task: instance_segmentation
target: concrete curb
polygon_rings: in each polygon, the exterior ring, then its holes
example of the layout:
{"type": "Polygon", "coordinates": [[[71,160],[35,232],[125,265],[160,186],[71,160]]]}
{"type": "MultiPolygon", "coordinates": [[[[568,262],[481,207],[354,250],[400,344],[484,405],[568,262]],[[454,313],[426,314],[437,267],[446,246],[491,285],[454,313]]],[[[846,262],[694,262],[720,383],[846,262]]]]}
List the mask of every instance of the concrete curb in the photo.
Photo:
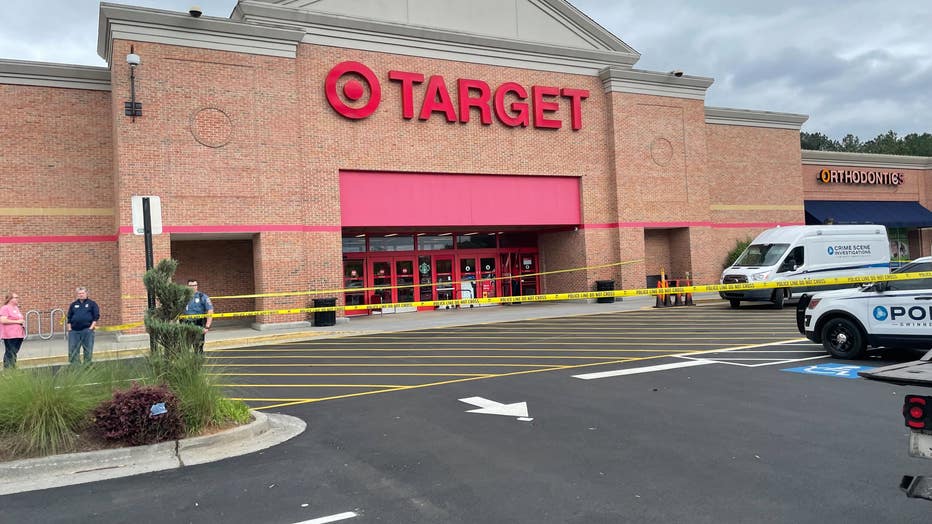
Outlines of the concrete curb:
{"type": "Polygon", "coordinates": [[[147,446],[111,449],[80,453],[60,455],[0,463],[0,495],[10,494],[92,482],[196,465],[252,453],[284,442],[302,433],[306,428],[306,422],[291,416],[251,411],[255,419],[252,423],[212,435],[165,442],[147,446]]]}

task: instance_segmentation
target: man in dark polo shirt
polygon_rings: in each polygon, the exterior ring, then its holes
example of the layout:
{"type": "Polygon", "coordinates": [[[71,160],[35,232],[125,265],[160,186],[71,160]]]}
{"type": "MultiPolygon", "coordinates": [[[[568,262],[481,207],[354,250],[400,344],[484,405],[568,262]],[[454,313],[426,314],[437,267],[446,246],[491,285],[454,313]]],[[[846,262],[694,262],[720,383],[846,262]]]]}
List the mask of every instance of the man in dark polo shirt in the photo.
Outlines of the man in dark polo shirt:
{"type": "Polygon", "coordinates": [[[71,364],[79,363],[79,348],[83,347],[83,360],[85,364],[91,364],[96,326],[99,319],[99,308],[95,301],[88,298],[87,288],[83,287],[76,287],[76,293],[77,299],[68,307],[67,316],[68,344],[69,360],[71,364]]]}

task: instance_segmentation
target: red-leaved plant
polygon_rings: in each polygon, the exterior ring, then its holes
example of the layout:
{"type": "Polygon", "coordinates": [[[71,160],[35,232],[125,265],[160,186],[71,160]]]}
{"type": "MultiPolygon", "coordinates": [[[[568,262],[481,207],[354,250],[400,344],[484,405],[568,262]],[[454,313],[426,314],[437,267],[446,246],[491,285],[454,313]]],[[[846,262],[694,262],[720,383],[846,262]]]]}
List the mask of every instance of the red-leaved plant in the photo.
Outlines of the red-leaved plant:
{"type": "Polygon", "coordinates": [[[143,445],[181,438],[184,434],[185,430],[177,398],[166,386],[141,386],[134,382],[130,389],[115,391],[112,398],[101,404],[93,413],[95,427],[106,440],[122,441],[130,445],[143,445]],[[164,410],[160,409],[159,404],[164,404],[164,410]],[[153,405],[158,407],[153,411],[153,405]]]}

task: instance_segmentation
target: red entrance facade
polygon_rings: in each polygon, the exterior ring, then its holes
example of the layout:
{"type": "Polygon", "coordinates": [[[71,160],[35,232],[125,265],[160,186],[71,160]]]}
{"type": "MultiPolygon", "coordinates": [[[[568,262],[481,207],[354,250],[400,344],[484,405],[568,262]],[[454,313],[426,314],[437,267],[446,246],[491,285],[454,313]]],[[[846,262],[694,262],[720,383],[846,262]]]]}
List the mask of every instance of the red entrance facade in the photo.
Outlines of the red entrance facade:
{"type": "MultiPolygon", "coordinates": [[[[343,234],[343,266],[346,305],[377,304],[396,304],[389,308],[378,308],[382,312],[398,312],[431,309],[435,307],[407,307],[402,304],[424,301],[528,295],[537,294],[540,289],[539,262],[536,232],[476,232],[343,234]]],[[[347,311],[347,315],[367,314],[369,311],[347,311]]]]}

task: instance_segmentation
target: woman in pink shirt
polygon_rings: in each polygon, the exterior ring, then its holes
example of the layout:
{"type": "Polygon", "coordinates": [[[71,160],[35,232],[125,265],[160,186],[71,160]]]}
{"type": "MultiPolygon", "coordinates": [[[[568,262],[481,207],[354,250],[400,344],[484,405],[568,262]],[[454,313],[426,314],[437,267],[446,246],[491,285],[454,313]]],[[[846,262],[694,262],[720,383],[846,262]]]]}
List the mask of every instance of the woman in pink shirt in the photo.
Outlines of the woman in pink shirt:
{"type": "Polygon", "coordinates": [[[19,296],[12,291],[7,293],[4,304],[0,309],[0,336],[3,340],[5,348],[3,362],[5,368],[15,368],[17,359],[17,355],[25,337],[24,318],[19,308],[18,303],[19,296]]]}

